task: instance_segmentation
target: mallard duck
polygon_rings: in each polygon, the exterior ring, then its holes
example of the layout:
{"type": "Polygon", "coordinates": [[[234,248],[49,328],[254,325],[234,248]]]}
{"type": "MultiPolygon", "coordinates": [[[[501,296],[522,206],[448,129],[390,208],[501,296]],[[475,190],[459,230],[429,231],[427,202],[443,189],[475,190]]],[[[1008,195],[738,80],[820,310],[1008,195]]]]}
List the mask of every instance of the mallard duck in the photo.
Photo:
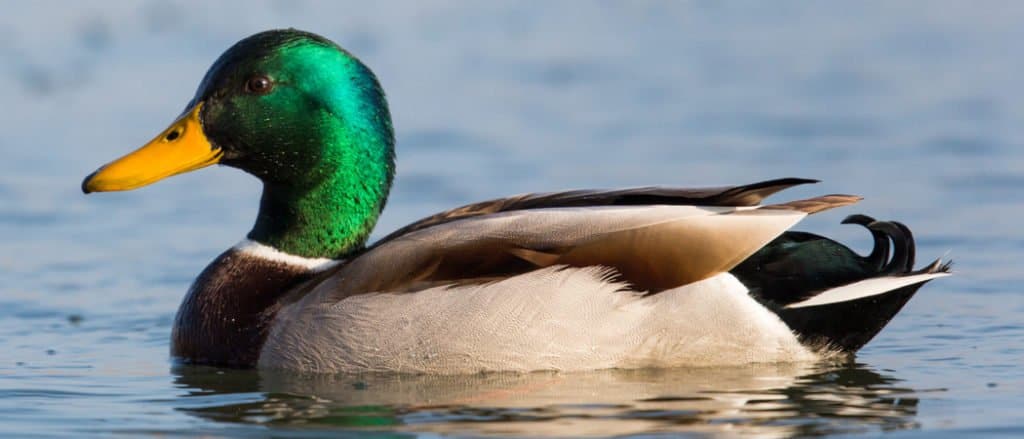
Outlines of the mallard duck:
{"type": "Polygon", "coordinates": [[[839,194],[767,205],[761,203],[768,195],[814,180],[787,178],[729,187],[695,189],[654,187],[527,194],[466,205],[419,220],[367,246],[367,240],[385,204],[395,171],[394,134],[385,95],[373,72],[354,56],[321,35],[291,29],[262,32],[239,41],[215,61],[182,115],[148,144],[98,169],[81,183],[84,193],[136,189],[167,177],[217,164],[238,168],[259,178],[264,185],[257,218],[246,238],[217,257],[197,277],[176,314],[170,352],[182,362],[323,372],[396,372],[439,373],[693,366],[814,360],[826,354],[855,352],[878,333],[924,283],[947,274],[949,265],[938,260],[914,272],[914,242],[908,227],[855,214],[844,221],[866,227],[874,237],[874,250],[865,257],[826,237],[787,230],[807,215],[857,202],[860,197],[839,194]]]}

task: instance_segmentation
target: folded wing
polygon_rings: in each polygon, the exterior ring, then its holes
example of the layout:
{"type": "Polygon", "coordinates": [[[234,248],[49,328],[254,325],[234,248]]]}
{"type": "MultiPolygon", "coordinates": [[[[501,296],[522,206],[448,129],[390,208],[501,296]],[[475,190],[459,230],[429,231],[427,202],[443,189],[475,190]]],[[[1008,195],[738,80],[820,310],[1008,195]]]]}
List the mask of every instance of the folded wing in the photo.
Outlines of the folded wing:
{"type": "Polygon", "coordinates": [[[790,187],[817,182],[817,180],[797,178],[781,178],[744,185],[701,188],[648,187],[602,190],[579,190],[543,193],[533,193],[479,202],[446,211],[421,219],[394,232],[380,240],[379,244],[421,229],[456,220],[508,211],[564,207],[666,205],[717,206],[755,206],[760,204],[764,198],[790,187]]]}
{"type": "Polygon", "coordinates": [[[416,291],[433,286],[487,282],[550,266],[600,266],[612,268],[620,280],[629,283],[636,289],[653,293],[704,279],[729,270],[810,213],[857,202],[858,196],[834,195],[776,205],[750,206],[768,194],[804,180],[779,180],[785,182],[712,190],[651,189],[601,192],[579,191],[569,193],[519,196],[512,201],[494,201],[486,208],[460,208],[410,225],[403,234],[389,236],[347,264],[327,273],[316,281],[319,301],[327,302],[362,293],[416,291]],[[738,206],[667,204],[671,201],[687,204],[699,198],[707,202],[734,202],[738,206]],[[633,204],[646,197],[665,204],[633,204]],[[576,207],[586,198],[602,204],[576,207]],[[667,194],[690,194],[672,199],[667,194]],[[542,197],[552,203],[537,204],[542,197]],[[704,199],[692,194],[705,194],[704,199]]]}

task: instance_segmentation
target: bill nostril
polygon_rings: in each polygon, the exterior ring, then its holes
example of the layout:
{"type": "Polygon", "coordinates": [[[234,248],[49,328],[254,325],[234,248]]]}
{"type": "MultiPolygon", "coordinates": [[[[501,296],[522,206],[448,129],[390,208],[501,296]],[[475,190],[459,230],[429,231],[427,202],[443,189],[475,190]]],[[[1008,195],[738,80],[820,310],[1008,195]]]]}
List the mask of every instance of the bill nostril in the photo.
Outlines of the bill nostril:
{"type": "Polygon", "coordinates": [[[165,141],[173,141],[178,138],[179,138],[181,134],[181,130],[177,129],[172,131],[165,136],[165,141]]]}

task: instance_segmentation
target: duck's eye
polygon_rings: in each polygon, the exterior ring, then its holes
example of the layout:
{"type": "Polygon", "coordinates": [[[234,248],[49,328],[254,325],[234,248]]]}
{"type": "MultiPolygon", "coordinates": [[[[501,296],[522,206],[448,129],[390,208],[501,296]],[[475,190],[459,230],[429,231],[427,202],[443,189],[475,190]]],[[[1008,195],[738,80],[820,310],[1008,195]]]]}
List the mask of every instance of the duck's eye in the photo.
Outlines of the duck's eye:
{"type": "Polygon", "coordinates": [[[245,91],[249,93],[258,94],[267,94],[273,87],[273,83],[268,77],[261,75],[257,75],[247,80],[245,84],[245,91]]]}

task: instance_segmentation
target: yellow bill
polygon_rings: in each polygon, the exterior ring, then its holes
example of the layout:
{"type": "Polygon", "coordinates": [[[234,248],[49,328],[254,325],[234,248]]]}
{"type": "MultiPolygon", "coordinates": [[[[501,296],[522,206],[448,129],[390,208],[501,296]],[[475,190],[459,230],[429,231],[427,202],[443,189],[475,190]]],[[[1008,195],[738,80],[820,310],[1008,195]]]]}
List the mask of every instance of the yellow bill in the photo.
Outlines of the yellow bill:
{"type": "Polygon", "coordinates": [[[189,110],[158,136],[142,147],[102,167],[87,177],[81,185],[84,193],[132,190],[155,182],[168,177],[219,163],[223,150],[213,147],[203,132],[199,118],[201,103],[189,110]]]}

